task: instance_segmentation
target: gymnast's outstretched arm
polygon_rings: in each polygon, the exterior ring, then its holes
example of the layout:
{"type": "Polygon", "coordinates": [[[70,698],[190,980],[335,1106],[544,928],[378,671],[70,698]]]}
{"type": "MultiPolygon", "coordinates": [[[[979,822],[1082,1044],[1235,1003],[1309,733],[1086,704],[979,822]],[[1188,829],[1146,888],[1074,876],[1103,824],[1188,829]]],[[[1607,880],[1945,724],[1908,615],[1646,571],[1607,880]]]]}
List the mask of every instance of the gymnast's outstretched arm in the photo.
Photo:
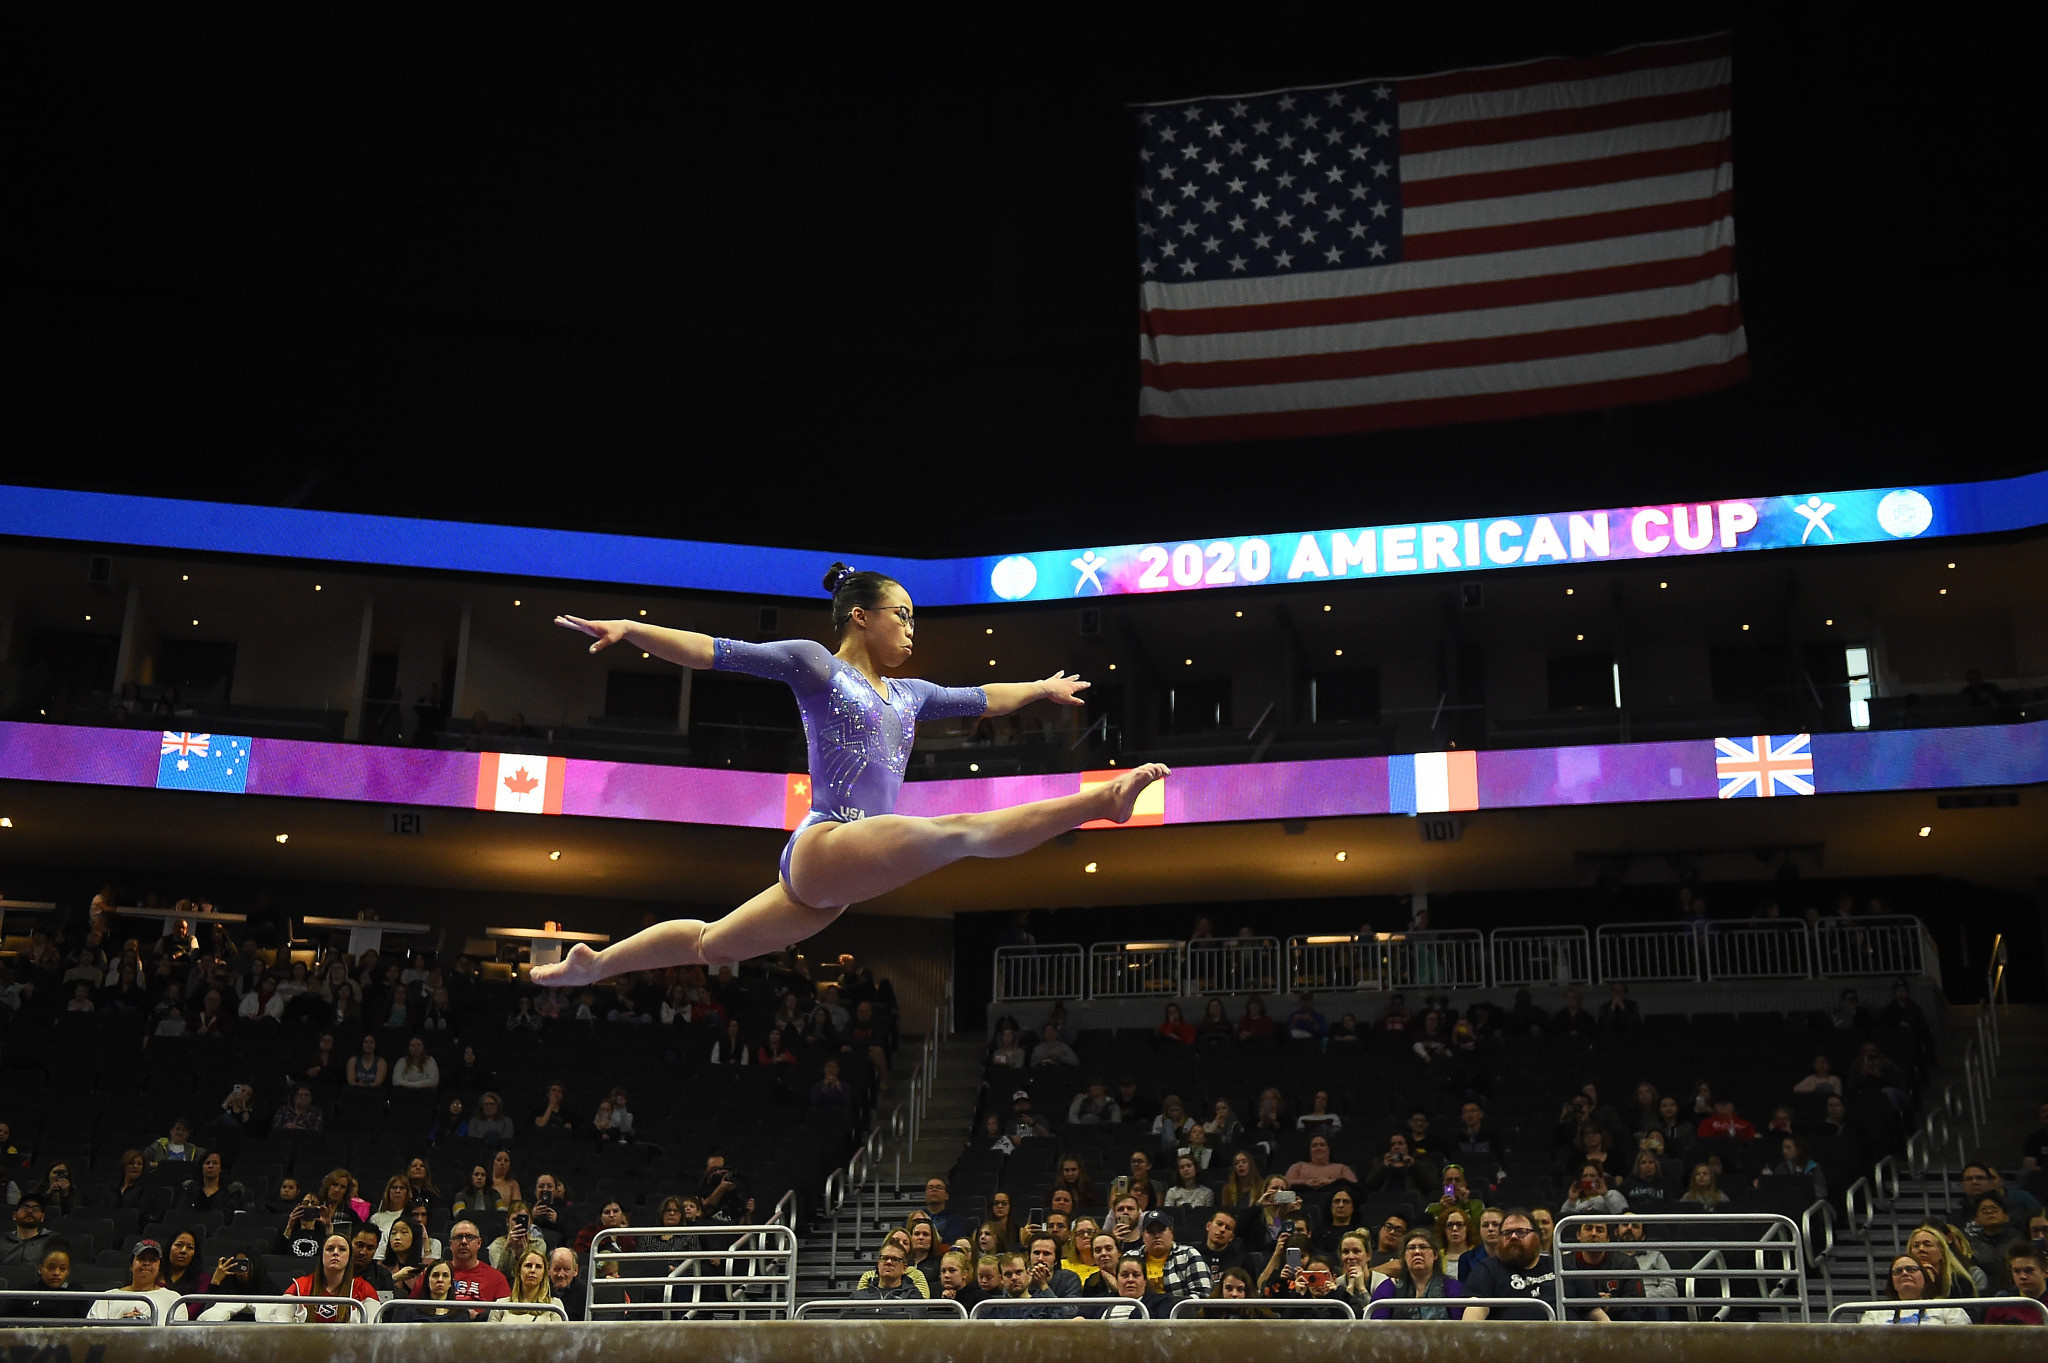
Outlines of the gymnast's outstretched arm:
{"type": "Polygon", "coordinates": [[[983,686],[988,701],[984,714],[991,717],[1010,714],[1038,700],[1046,700],[1060,705],[1077,706],[1085,704],[1078,694],[1090,686],[1089,682],[1070,676],[1062,671],[1047,679],[1028,683],[991,683],[983,686]]]}
{"type": "Polygon", "coordinates": [[[634,621],[618,620],[593,621],[567,615],[557,615],[555,623],[593,637],[589,652],[596,653],[614,644],[626,642],[653,656],[693,669],[711,669],[714,661],[713,637],[698,632],[665,628],[634,621]]]}

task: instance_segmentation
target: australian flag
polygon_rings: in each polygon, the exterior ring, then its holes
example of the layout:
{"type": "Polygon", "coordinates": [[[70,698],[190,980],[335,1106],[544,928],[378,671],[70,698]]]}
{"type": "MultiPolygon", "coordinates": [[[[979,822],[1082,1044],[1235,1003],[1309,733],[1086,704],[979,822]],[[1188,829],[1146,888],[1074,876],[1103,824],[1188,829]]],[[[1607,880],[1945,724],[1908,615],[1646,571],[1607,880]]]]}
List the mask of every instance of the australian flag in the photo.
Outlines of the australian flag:
{"type": "Polygon", "coordinates": [[[245,737],[215,734],[163,731],[156,785],[160,789],[239,793],[246,792],[252,739],[245,737]]]}
{"type": "Polygon", "coordinates": [[[1810,734],[1715,738],[1717,776],[1720,782],[1719,799],[1814,794],[1814,765],[1810,734]]]}

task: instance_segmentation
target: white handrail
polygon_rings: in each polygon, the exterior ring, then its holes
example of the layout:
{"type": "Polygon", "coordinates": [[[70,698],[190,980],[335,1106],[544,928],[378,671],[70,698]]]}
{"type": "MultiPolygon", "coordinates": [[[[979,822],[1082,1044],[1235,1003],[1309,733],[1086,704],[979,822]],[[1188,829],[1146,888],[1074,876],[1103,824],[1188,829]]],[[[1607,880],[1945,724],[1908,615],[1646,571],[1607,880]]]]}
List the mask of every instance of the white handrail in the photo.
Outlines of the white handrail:
{"type": "MultiPolygon", "coordinates": [[[[96,1327],[100,1326],[155,1325],[159,1323],[158,1307],[153,1298],[123,1289],[115,1289],[93,1292],[41,1288],[0,1290],[0,1301],[62,1298],[84,1302],[116,1300],[140,1305],[147,1313],[147,1319],[132,1317],[102,1317],[50,1318],[54,1324],[67,1328],[74,1325],[96,1327]]],[[[30,1322],[44,1318],[25,1318],[30,1322]]]]}
{"type": "MultiPolygon", "coordinates": [[[[493,1301],[458,1301],[451,1299],[446,1304],[452,1308],[484,1311],[505,1310],[530,1315],[552,1315],[566,1322],[569,1318],[567,1308],[557,1300],[542,1302],[513,1302],[508,1299],[493,1301]]],[[[440,1304],[431,1299],[396,1296],[389,1299],[368,1302],[370,1324],[386,1323],[385,1315],[403,1308],[430,1307],[440,1304]]],[[[233,1300],[268,1301],[268,1298],[227,1298],[233,1300]]],[[[195,1299],[209,1299],[214,1294],[195,1294],[195,1299]]],[[[290,1298],[303,1305],[307,1298],[290,1298]]]]}
{"type": "Polygon", "coordinates": [[[367,1324],[372,1322],[381,1303],[374,1300],[368,1302],[352,1297],[320,1297],[303,1294],[277,1295],[203,1292],[179,1295],[165,1311],[165,1324],[172,1326],[199,1324],[196,1312],[221,1304],[278,1305],[294,1307],[296,1312],[308,1311],[316,1306],[327,1309],[348,1309],[352,1324],[367,1324]],[[177,1313],[184,1306],[189,1314],[181,1320],[177,1313]]]}
{"type": "MultiPolygon", "coordinates": [[[[1182,1298],[1175,1300],[1169,1312],[1169,1319],[1202,1318],[1209,1309],[1229,1312],[1266,1310],[1280,1314],[1296,1313],[1329,1317],[1332,1306],[1342,1311],[1344,1319],[1355,1320],[1360,1317],[1348,1301],[1334,1296],[1304,1299],[1251,1297],[1245,1298],[1182,1298]]],[[[1427,1299],[1419,1305],[1449,1305],[1463,1300],[1458,1298],[1427,1299]]]]}
{"type": "Polygon", "coordinates": [[[2048,1304],[2031,1297],[2001,1296],[1966,1298],[1933,1298],[1913,1300],[1885,1299],[1840,1303],[1831,1309],[1827,1323],[1833,1324],[1838,1316],[1849,1312],[1882,1311],[1904,1312],[1934,1307],[1950,1307],[1967,1311],[1973,1311],[1996,1306],[2028,1306],[2041,1315],[2043,1324],[2048,1324],[2048,1304]]]}
{"type": "Polygon", "coordinates": [[[1140,1300],[1117,1297],[1068,1297],[1046,1296],[1021,1298],[987,1297],[975,1303],[968,1318],[977,1321],[993,1320],[1015,1323],[1060,1318],[1087,1318],[1093,1308],[1101,1307],[1098,1319],[1151,1319],[1149,1311],[1140,1300]],[[1113,1317],[1109,1314],[1113,1308],[1118,1313],[1113,1317]]]}
{"type": "Polygon", "coordinates": [[[814,1314],[844,1313],[863,1318],[872,1315],[887,1317],[893,1314],[937,1315],[964,1321],[969,1319],[969,1311],[956,1300],[944,1297],[891,1299],[821,1298],[803,1302],[796,1310],[794,1319],[801,1320],[809,1318],[814,1314]]]}

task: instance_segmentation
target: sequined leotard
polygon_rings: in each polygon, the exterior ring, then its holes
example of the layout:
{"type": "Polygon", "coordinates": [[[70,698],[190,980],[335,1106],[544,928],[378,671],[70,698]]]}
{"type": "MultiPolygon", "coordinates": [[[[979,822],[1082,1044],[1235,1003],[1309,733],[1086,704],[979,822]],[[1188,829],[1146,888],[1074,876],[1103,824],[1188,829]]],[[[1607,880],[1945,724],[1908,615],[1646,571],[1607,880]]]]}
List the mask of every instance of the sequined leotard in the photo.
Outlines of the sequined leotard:
{"type": "Polygon", "coordinates": [[[807,742],[811,788],[811,810],[793,832],[780,857],[780,879],[791,891],[791,860],[798,838],[821,821],[846,822],[892,812],[914,741],[916,720],[980,716],[988,706],[982,687],[946,688],[915,678],[887,678],[881,694],[859,671],[814,641],[800,640],[758,644],[715,637],[713,669],[741,673],[785,683],[796,693],[807,742]]]}

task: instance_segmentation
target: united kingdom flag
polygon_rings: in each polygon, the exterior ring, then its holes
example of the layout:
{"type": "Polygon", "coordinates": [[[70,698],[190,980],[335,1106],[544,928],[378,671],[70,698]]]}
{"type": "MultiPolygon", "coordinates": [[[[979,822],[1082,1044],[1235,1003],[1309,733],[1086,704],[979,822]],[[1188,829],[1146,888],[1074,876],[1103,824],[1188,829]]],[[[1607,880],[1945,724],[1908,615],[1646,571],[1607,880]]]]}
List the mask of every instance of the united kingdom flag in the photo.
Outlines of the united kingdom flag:
{"type": "Polygon", "coordinates": [[[1810,734],[1794,734],[1715,739],[1716,767],[1720,782],[1719,799],[1815,794],[1814,769],[1810,734]]]}
{"type": "Polygon", "coordinates": [[[204,757],[208,755],[212,734],[163,731],[161,754],[176,754],[182,757],[204,757]]]}

